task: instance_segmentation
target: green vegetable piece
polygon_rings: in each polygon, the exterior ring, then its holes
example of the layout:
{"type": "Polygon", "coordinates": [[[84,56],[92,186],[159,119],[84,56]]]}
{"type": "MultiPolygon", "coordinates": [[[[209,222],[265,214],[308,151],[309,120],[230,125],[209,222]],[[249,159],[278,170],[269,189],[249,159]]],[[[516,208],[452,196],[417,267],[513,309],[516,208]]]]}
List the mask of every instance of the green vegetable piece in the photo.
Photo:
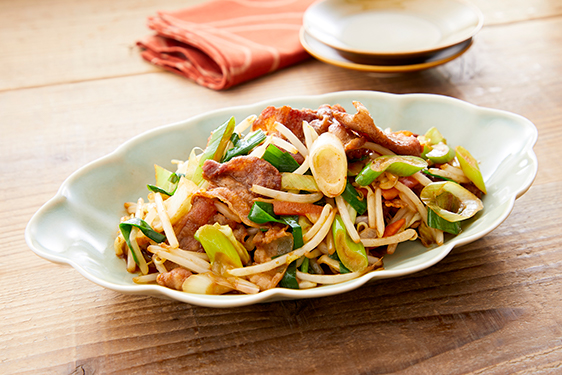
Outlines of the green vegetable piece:
{"type": "Polygon", "coordinates": [[[227,260],[230,265],[238,268],[243,266],[239,255],[235,247],[229,238],[216,227],[213,225],[207,224],[200,227],[196,232],[194,236],[195,239],[200,242],[208,256],[211,263],[214,263],[217,252],[223,254],[222,260],[227,260]]]}
{"type": "Polygon", "coordinates": [[[468,190],[455,182],[444,181],[442,182],[434,182],[424,187],[420,194],[420,199],[432,210],[438,215],[449,222],[455,222],[467,219],[473,216],[479,211],[483,209],[483,205],[481,200],[468,190]]]}
{"type": "Polygon", "coordinates": [[[332,225],[332,232],[336,251],[340,260],[347,269],[355,272],[359,272],[365,269],[368,265],[368,258],[364,247],[361,242],[355,243],[348,234],[342,219],[340,215],[337,214],[332,225]]]}
{"type": "Polygon", "coordinates": [[[233,232],[231,227],[227,225],[221,225],[217,223],[212,224],[218,229],[228,238],[235,248],[243,264],[248,264],[251,260],[247,250],[242,243],[236,239],[233,232]]]}
{"type": "Polygon", "coordinates": [[[438,215],[432,210],[428,208],[428,226],[432,228],[438,229],[451,234],[456,235],[462,231],[460,222],[451,222],[444,219],[438,215]]]}
{"type": "Polygon", "coordinates": [[[302,228],[298,222],[298,216],[294,216],[280,216],[280,220],[281,220],[286,224],[290,226],[293,237],[293,249],[301,248],[304,244],[302,233],[302,228]]]}
{"type": "Polygon", "coordinates": [[[166,238],[166,236],[160,233],[153,230],[148,223],[143,220],[135,217],[130,219],[119,224],[119,228],[130,250],[134,260],[137,265],[139,264],[138,260],[133,250],[129,239],[132,228],[135,227],[142,231],[143,234],[152,240],[158,243],[163,242],[166,238]]]}
{"type": "Polygon", "coordinates": [[[327,256],[330,258],[335,260],[339,262],[339,270],[341,274],[343,274],[353,272],[346,268],[345,266],[341,261],[339,258],[337,251],[332,254],[327,256]]]}
{"type": "Polygon", "coordinates": [[[283,172],[281,186],[282,190],[302,190],[312,192],[319,192],[320,190],[316,183],[314,177],[310,175],[303,175],[287,172],[283,172]]]}
{"type": "Polygon", "coordinates": [[[461,168],[468,179],[470,179],[476,187],[484,193],[487,193],[485,184],[476,159],[462,146],[457,146],[455,150],[456,152],[457,158],[459,161],[461,168]]]}
{"type": "Polygon", "coordinates": [[[366,198],[359,194],[359,193],[348,180],[345,189],[343,193],[341,194],[345,201],[351,205],[359,215],[364,214],[367,209],[367,203],[366,198]]]}
{"type": "Polygon", "coordinates": [[[244,155],[248,154],[251,150],[263,142],[266,138],[265,134],[260,128],[257,131],[250,133],[245,137],[234,142],[233,141],[234,147],[228,150],[222,160],[223,163],[228,161],[237,156],[244,155]]]}
{"type": "Polygon", "coordinates": [[[304,273],[308,273],[309,269],[309,267],[310,261],[308,257],[304,257],[303,261],[300,267],[300,271],[304,273]]]}
{"type": "Polygon", "coordinates": [[[149,184],[147,185],[148,189],[154,192],[157,192],[172,196],[175,192],[177,188],[179,180],[179,176],[177,174],[155,164],[155,171],[156,183],[155,185],[149,184]]]}
{"type": "Polygon", "coordinates": [[[287,268],[283,277],[280,281],[279,284],[280,287],[294,289],[299,289],[299,285],[296,276],[296,269],[297,271],[296,263],[296,259],[295,261],[291,262],[287,268]]]}
{"type": "Polygon", "coordinates": [[[267,161],[279,170],[279,172],[294,172],[300,165],[289,152],[282,151],[274,145],[269,145],[266,150],[262,158],[262,159],[267,161]]]}
{"type": "Polygon", "coordinates": [[[379,176],[384,172],[387,171],[401,177],[409,176],[427,167],[428,165],[426,161],[419,157],[404,155],[384,155],[376,158],[363,169],[356,178],[356,183],[362,186],[366,186],[370,184],[379,176]]]}
{"type": "Polygon", "coordinates": [[[298,221],[298,216],[277,216],[273,211],[273,205],[270,203],[257,201],[253,203],[247,218],[256,223],[261,224],[269,222],[276,222],[290,226],[293,237],[293,248],[296,249],[302,247],[304,243],[302,235],[302,228],[298,221]]]}
{"type": "Polygon", "coordinates": [[[435,145],[434,145],[430,152],[425,155],[427,159],[431,160],[434,164],[442,164],[450,162],[455,156],[455,150],[441,142],[435,145]]]}
{"type": "Polygon", "coordinates": [[[269,203],[265,202],[255,201],[252,206],[248,215],[248,219],[254,222],[259,224],[263,224],[269,222],[275,222],[282,223],[273,212],[273,205],[269,203]]]}
{"type": "Polygon", "coordinates": [[[192,181],[199,185],[204,180],[202,176],[202,167],[206,160],[212,160],[219,161],[221,160],[235,128],[235,121],[234,117],[232,117],[212,132],[211,137],[205,150],[201,157],[198,165],[193,174],[192,181]]]}
{"type": "Polygon", "coordinates": [[[431,127],[424,135],[425,142],[431,145],[435,145],[439,143],[446,143],[446,140],[442,134],[435,127],[431,127]]]}
{"type": "Polygon", "coordinates": [[[455,181],[449,178],[443,176],[437,175],[432,173],[427,170],[422,170],[421,172],[425,174],[434,178],[441,179],[447,181],[455,182],[455,181]]]}

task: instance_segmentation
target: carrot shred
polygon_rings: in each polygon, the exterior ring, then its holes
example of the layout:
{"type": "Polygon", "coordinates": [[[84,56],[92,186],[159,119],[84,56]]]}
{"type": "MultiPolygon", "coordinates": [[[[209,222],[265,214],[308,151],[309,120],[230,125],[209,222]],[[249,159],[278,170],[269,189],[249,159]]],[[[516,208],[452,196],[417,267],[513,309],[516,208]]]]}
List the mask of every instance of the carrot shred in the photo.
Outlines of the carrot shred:
{"type": "Polygon", "coordinates": [[[385,200],[391,200],[395,198],[399,195],[399,190],[394,187],[393,187],[389,189],[382,189],[381,191],[382,195],[385,200]]]}
{"type": "Polygon", "coordinates": [[[386,226],[384,232],[383,237],[388,237],[394,235],[404,226],[406,222],[404,218],[403,218],[399,220],[386,226]]]}
{"type": "Polygon", "coordinates": [[[290,202],[284,201],[273,201],[273,210],[276,215],[298,215],[303,216],[309,214],[317,215],[321,215],[323,208],[324,207],[309,203],[290,202]]]}

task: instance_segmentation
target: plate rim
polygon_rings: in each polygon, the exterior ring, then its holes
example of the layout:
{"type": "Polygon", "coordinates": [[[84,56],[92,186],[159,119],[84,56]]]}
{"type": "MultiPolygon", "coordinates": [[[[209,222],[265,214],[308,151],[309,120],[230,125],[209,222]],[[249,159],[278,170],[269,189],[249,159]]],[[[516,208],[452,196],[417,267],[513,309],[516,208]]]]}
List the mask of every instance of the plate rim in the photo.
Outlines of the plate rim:
{"type": "MultiPolygon", "coordinates": [[[[468,42],[466,46],[459,51],[450,56],[437,60],[413,64],[395,65],[377,65],[365,64],[354,62],[340,55],[342,62],[324,55],[312,47],[306,39],[307,36],[314,39],[319,43],[323,43],[312,36],[302,26],[299,34],[299,38],[302,46],[307,52],[317,59],[331,65],[347,69],[366,72],[379,73],[406,73],[424,70],[436,67],[447,63],[458,58],[467,52],[474,45],[474,37],[458,44],[468,42]]],[[[324,43],[325,47],[337,51],[324,43]]]]}
{"type": "Polygon", "coordinates": [[[539,136],[535,125],[525,117],[507,111],[479,106],[450,96],[420,93],[398,94],[364,90],[348,90],[316,95],[305,95],[287,96],[263,100],[249,104],[216,109],[176,122],[147,130],[129,139],[120,145],[113,151],[88,163],[75,171],[65,179],[54,196],[41,206],[32,216],[25,229],[25,240],[32,251],[37,255],[52,262],[70,265],[87,279],[105,288],[126,294],[145,295],[176,300],[182,302],[200,306],[219,308],[237,307],[286,299],[318,298],[347,292],[359,288],[371,280],[405,276],[431,267],[447,256],[453,248],[472,242],[486,235],[498,227],[511,213],[516,200],[530,188],[538,172],[538,161],[533,149],[539,136]],[[36,222],[52,207],[65,200],[64,192],[72,182],[90,169],[99,167],[105,163],[116,162],[118,157],[139,142],[155,134],[168,131],[175,127],[199,121],[203,118],[234,110],[248,110],[255,107],[263,107],[289,101],[317,100],[330,101],[356,98],[361,96],[380,97],[405,97],[444,101],[478,110],[489,111],[513,118],[523,123],[531,130],[532,135],[521,150],[522,155],[529,159],[533,169],[523,184],[504,203],[506,207],[502,214],[485,230],[464,239],[452,238],[444,245],[435,249],[441,248],[439,255],[413,267],[400,270],[386,270],[371,272],[353,280],[344,283],[303,290],[296,290],[281,288],[275,288],[253,295],[229,295],[215,296],[191,294],[155,285],[121,285],[106,281],[90,273],[78,263],[72,259],[36,246],[32,231],[36,222]]]}
{"type": "MultiPolygon", "coordinates": [[[[468,0],[450,0],[464,5],[471,9],[477,17],[478,21],[477,25],[462,39],[447,43],[442,43],[430,48],[405,51],[386,52],[344,47],[344,45],[336,45],[327,40],[316,33],[311,26],[307,24],[307,14],[315,10],[315,8],[325,3],[330,2],[334,3],[339,2],[346,2],[341,0],[321,0],[315,2],[307,9],[303,15],[303,28],[307,29],[308,34],[324,44],[334,49],[349,53],[371,57],[387,58],[396,58],[405,59],[409,57],[414,57],[421,54],[435,53],[454,46],[475,37],[482,28],[484,24],[484,15],[480,8],[472,2],[468,0]]],[[[422,0],[408,0],[411,1],[424,1],[422,0]]]]}

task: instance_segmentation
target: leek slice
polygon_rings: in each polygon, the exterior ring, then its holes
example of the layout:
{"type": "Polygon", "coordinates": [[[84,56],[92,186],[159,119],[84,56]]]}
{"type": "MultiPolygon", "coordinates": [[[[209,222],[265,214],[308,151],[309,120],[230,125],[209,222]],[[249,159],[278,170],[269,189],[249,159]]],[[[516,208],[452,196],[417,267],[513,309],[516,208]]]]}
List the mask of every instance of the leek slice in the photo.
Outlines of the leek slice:
{"type": "Polygon", "coordinates": [[[200,242],[208,256],[211,263],[215,262],[216,253],[222,253],[223,255],[222,260],[237,268],[243,267],[243,265],[237,250],[229,238],[218,228],[213,225],[207,224],[200,227],[196,232],[194,238],[199,242],[200,242]]]}
{"type": "Polygon", "coordinates": [[[302,190],[312,192],[318,192],[320,191],[313,176],[309,175],[303,175],[294,173],[284,172],[282,173],[281,190],[302,190]]]}
{"type": "Polygon", "coordinates": [[[456,153],[454,149],[449,147],[445,143],[441,142],[432,147],[431,151],[425,154],[425,157],[431,161],[436,164],[444,164],[449,162],[454,159],[456,153]]]}
{"type": "Polygon", "coordinates": [[[198,185],[204,181],[202,174],[202,167],[206,160],[214,160],[218,162],[222,159],[223,155],[233,133],[235,126],[235,121],[234,117],[232,117],[212,132],[211,137],[205,150],[199,159],[199,163],[193,174],[192,180],[198,185]]]}
{"type": "Polygon", "coordinates": [[[420,200],[424,203],[439,216],[450,222],[455,222],[467,219],[473,216],[479,211],[483,209],[483,205],[481,200],[468,190],[455,182],[444,181],[442,182],[434,182],[424,187],[420,194],[420,200]]]}
{"type": "Polygon", "coordinates": [[[334,240],[334,245],[336,249],[339,259],[346,268],[354,272],[359,272],[368,267],[368,260],[365,248],[361,242],[355,243],[348,234],[344,223],[340,215],[337,214],[332,225],[332,232],[334,240]]]}
{"type": "Polygon", "coordinates": [[[341,140],[331,133],[327,132],[320,135],[312,145],[310,151],[310,169],[314,177],[319,188],[325,196],[333,198],[339,195],[344,191],[347,179],[347,169],[348,165],[345,150],[341,140]]]}
{"type": "Polygon", "coordinates": [[[457,158],[460,164],[462,170],[468,179],[470,179],[476,187],[484,193],[487,193],[485,184],[476,159],[464,148],[461,146],[457,146],[456,149],[457,158]]]}
{"type": "Polygon", "coordinates": [[[376,178],[386,171],[398,176],[403,177],[409,176],[427,167],[428,165],[426,161],[420,157],[405,155],[384,155],[376,158],[363,169],[356,178],[356,183],[362,186],[370,185],[376,178]]]}

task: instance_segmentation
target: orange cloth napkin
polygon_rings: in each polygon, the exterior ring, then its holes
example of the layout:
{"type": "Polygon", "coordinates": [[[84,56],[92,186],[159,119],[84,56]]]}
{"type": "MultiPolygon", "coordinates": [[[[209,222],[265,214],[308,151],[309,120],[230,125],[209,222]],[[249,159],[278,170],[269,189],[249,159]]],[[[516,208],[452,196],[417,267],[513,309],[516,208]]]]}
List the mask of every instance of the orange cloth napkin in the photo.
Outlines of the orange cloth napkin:
{"type": "Polygon", "coordinates": [[[156,16],[148,18],[148,26],[157,33],[137,42],[142,49],[142,57],[153,64],[191,79],[204,86],[217,90],[225,89],[301,61],[309,56],[300,44],[298,35],[304,11],[315,0],[215,0],[196,6],[173,12],[159,12],[156,16]]]}

